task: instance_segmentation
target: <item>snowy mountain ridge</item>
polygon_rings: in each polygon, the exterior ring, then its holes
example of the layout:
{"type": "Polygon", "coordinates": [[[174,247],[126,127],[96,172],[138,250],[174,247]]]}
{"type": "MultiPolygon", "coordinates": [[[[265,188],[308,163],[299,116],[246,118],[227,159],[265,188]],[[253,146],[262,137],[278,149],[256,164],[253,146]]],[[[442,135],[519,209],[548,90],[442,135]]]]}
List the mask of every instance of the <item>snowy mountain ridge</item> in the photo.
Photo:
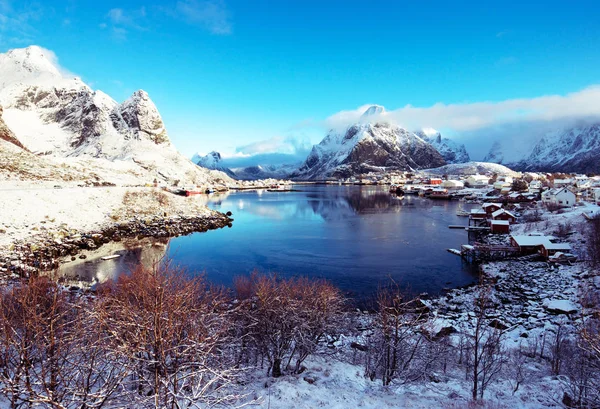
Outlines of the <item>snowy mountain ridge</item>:
{"type": "MultiPolygon", "coordinates": [[[[429,143],[416,134],[400,127],[386,122],[364,123],[359,122],[347,128],[345,132],[330,131],[327,135],[319,144],[315,145],[303,165],[291,176],[301,179],[315,179],[331,177],[349,177],[372,171],[379,171],[386,169],[410,170],[441,166],[446,163],[438,151],[429,143]]],[[[372,115],[377,115],[383,112],[383,107],[377,106],[371,106],[362,114],[361,119],[367,118],[372,115]]]]}
{"type": "Polygon", "coordinates": [[[207,172],[202,172],[187,159],[180,155],[170,142],[164,123],[155,105],[145,91],[140,90],[120,104],[101,91],[94,91],[79,78],[64,76],[54,61],[53,54],[37,46],[12,50],[0,55],[0,103],[4,108],[4,120],[23,146],[34,153],[63,159],[68,158],[95,159],[107,161],[125,161],[140,174],[151,173],[154,178],[173,181],[182,180],[205,182],[214,176],[207,172]]]}
{"type": "Polygon", "coordinates": [[[213,151],[208,154],[203,156],[197,153],[192,157],[192,161],[201,167],[212,170],[217,170],[225,173],[234,179],[243,180],[253,180],[274,178],[275,179],[285,179],[292,173],[298,169],[298,165],[283,164],[281,165],[259,165],[243,167],[236,167],[230,168],[223,165],[221,153],[213,151]]]}
{"type": "Polygon", "coordinates": [[[430,128],[425,128],[415,133],[423,139],[431,144],[442,156],[447,163],[452,164],[470,162],[470,157],[464,144],[459,144],[448,138],[443,138],[440,132],[430,128]]]}
{"type": "Polygon", "coordinates": [[[526,147],[520,152],[508,152],[509,147],[505,146],[499,141],[494,142],[484,161],[506,164],[512,168],[520,170],[534,171],[600,173],[600,123],[595,124],[558,129],[546,133],[532,142],[532,147],[526,147]]]}

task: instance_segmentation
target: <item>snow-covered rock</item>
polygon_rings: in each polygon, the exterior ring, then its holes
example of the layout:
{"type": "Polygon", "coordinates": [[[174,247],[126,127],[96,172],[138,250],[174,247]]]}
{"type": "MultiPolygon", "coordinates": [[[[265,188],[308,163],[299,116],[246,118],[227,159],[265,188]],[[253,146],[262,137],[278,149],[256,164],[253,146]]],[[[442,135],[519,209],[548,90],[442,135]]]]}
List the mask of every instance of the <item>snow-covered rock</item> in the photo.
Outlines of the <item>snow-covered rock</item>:
{"type": "Polygon", "coordinates": [[[2,117],[3,115],[3,108],[4,107],[0,106],[0,139],[6,141],[23,149],[25,149],[24,147],[16,137],[14,133],[11,130],[5,123],[2,117]]]}
{"type": "MultiPolygon", "coordinates": [[[[347,177],[385,169],[412,170],[441,166],[446,163],[438,151],[429,143],[414,133],[395,125],[385,122],[360,122],[349,127],[346,131],[341,133],[333,130],[317,145],[315,145],[305,162],[292,176],[301,179],[316,179],[330,177],[347,177]]],[[[382,113],[381,107],[375,106],[367,109],[363,115],[362,119],[382,113]]]]}
{"type": "Polygon", "coordinates": [[[426,128],[415,133],[424,140],[430,143],[442,156],[448,164],[461,163],[469,162],[470,158],[468,153],[464,144],[459,144],[448,138],[443,138],[440,132],[430,128],[426,128]]]}
{"type": "Polygon", "coordinates": [[[105,162],[126,161],[128,169],[146,181],[156,179],[173,182],[177,181],[201,184],[209,182],[215,178],[227,179],[226,175],[216,175],[201,169],[179,154],[171,143],[159,112],[147,93],[141,90],[136,92],[121,105],[103,92],[94,90],[76,77],[65,75],[57,65],[52,54],[36,45],[23,49],[16,49],[0,55],[0,103],[5,107],[4,120],[21,144],[33,153],[63,160],[74,158],[87,161],[88,165],[105,167],[105,162]]]}

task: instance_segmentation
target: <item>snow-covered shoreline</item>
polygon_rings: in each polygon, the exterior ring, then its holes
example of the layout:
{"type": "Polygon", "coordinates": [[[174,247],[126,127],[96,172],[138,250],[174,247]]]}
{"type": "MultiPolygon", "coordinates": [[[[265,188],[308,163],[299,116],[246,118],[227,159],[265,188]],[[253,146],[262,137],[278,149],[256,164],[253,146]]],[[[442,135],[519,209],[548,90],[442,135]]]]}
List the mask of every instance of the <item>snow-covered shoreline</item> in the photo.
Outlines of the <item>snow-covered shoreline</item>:
{"type": "Polygon", "coordinates": [[[141,187],[76,187],[56,188],[46,183],[24,188],[18,184],[1,183],[0,188],[0,207],[2,214],[0,221],[0,273],[34,271],[39,268],[44,269],[54,268],[59,259],[68,256],[76,257],[83,249],[94,249],[107,242],[129,236],[147,235],[170,236],[226,226],[232,222],[228,217],[206,207],[206,198],[202,196],[182,197],[155,188],[141,187]]]}

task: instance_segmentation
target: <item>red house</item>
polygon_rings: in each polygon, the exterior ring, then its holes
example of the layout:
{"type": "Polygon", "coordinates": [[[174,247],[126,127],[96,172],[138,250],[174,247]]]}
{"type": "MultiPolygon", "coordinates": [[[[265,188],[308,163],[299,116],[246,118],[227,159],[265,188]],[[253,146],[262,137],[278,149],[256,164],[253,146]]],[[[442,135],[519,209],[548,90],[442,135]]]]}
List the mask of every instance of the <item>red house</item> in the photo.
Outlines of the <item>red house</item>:
{"type": "Polygon", "coordinates": [[[490,223],[490,230],[492,234],[509,234],[510,232],[510,225],[509,221],[505,220],[492,220],[490,223]]]}

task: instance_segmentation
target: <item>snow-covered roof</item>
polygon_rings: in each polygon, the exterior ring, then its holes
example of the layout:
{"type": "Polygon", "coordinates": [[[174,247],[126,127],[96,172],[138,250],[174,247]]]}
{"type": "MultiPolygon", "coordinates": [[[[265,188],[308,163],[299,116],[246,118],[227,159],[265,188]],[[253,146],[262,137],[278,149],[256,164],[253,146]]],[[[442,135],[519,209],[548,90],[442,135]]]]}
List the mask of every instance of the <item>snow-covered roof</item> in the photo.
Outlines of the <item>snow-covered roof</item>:
{"type": "Polygon", "coordinates": [[[481,206],[485,209],[488,207],[493,206],[501,208],[502,206],[502,204],[498,203],[485,203],[481,206]]]}
{"type": "Polygon", "coordinates": [[[492,220],[491,223],[491,225],[502,225],[509,226],[510,224],[508,220],[492,220]]]}
{"type": "Polygon", "coordinates": [[[554,240],[554,236],[535,235],[520,235],[516,236],[511,236],[516,243],[519,247],[527,247],[542,246],[548,250],[560,250],[571,251],[571,246],[567,243],[554,243],[550,240],[554,240]]]}
{"type": "Polygon", "coordinates": [[[504,213],[505,213],[514,218],[516,218],[516,216],[510,212],[505,210],[506,209],[500,209],[492,213],[492,217],[494,217],[494,218],[504,213]]]}

